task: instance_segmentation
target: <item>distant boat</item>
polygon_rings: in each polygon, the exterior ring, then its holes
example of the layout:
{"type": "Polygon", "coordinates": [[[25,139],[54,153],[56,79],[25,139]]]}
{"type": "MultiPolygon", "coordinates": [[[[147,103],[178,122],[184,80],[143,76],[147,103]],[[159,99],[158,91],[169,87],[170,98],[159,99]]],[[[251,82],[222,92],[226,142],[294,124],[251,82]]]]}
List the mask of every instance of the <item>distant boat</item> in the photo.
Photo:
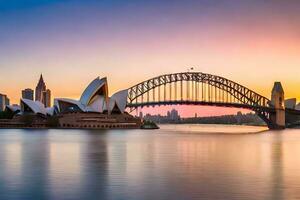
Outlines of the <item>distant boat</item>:
{"type": "Polygon", "coordinates": [[[149,121],[144,121],[142,125],[141,124],[141,129],[159,129],[159,127],[155,122],[149,121]]]}

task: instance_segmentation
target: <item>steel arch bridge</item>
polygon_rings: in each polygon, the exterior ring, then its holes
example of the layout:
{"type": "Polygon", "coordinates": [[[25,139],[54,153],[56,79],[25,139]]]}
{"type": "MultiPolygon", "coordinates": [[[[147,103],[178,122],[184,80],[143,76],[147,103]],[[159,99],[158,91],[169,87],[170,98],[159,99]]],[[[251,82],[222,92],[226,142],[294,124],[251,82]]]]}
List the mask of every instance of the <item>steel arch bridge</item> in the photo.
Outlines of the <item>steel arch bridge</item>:
{"type": "MultiPolygon", "coordinates": [[[[279,129],[289,127],[300,126],[300,110],[282,107],[277,109],[269,99],[242,85],[223,77],[200,72],[184,72],[182,73],[166,74],[149,79],[129,88],[128,90],[127,107],[132,111],[139,107],[162,105],[207,105],[223,107],[231,107],[249,109],[255,112],[267,125],[271,129],[279,129]],[[278,123],[277,119],[284,119],[283,122],[278,123]]],[[[284,102],[284,99],[279,100],[277,96],[277,101],[284,102]]]]}
{"type": "Polygon", "coordinates": [[[127,106],[131,111],[139,107],[161,105],[208,105],[224,107],[228,107],[243,108],[252,110],[261,118],[265,121],[269,128],[275,128],[270,115],[276,111],[271,105],[271,101],[267,98],[259,94],[248,88],[226,78],[201,72],[182,72],[184,73],[165,74],[142,82],[128,89],[128,95],[127,106]]]}

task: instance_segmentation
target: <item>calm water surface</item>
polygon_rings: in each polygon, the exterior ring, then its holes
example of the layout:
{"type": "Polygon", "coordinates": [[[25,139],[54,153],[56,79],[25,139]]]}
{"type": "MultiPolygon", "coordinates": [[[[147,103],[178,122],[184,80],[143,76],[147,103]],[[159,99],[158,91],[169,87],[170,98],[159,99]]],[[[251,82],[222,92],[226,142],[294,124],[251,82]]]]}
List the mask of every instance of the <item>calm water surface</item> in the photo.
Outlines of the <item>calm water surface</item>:
{"type": "Polygon", "coordinates": [[[209,125],[165,125],[159,130],[111,130],[107,131],[67,130],[0,130],[0,199],[88,199],[121,199],[136,200],[147,199],[151,200],[158,199],[218,199],[222,200],[227,199],[300,199],[300,129],[289,129],[282,131],[267,131],[262,127],[225,126],[209,125]]]}

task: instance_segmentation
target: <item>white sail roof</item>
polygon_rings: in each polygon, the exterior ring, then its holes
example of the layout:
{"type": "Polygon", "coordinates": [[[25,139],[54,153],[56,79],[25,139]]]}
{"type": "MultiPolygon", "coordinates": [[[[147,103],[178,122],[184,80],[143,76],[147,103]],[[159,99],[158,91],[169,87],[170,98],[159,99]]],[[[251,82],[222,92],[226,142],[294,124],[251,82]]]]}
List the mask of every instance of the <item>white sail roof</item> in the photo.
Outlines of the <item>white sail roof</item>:
{"type": "MultiPolygon", "coordinates": [[[[27,99],[21,99],[21,104],[26,104],[35,114],[39,114],[37,113],[45,115],[47,114],[44,104],[42,104],[42,103],[38,101],[34,101],[27,99]]],[[[21,106],[22,110],[24,107],[25,106],[21,106]]],[[[21,111],[24,112],[24,110],[21,111]]]]}
{"type": "Polygon", "coordinates": [[[55,111],[54,107],[47,107],[46,110],[47,115],[53,116],[54,114],[54,109],[55,111]]]}
{"type": "Polygon", "coordinates": [[[103,95],[105,99],[106,98],[107,98],[108,93],[107,88],[107,81],[106,77],[101,79],[98,77],[92,81],[87,87],[84,91],[81,96],[80,101],[84,106],[89,106],[89,105],[93,99],[96,95],[102,93],[101,95],[103,95]]]}
{"type": "Polygon", "coordinates": [[[56,107],[60,113],[62,109],[60,103],[60,102],[64,102],[70,104],[78,106],[78,107],[81,111],[85,111],[85,106],[81,104],[81,102],[80,101],[66,98],[55,98],[54,101],[54,106],[56,106],[56,107]]]}
{"type": "Polygon", "coordinates": [[[128,94],[128,90],[123,90],[113,94],[109,99],[108,94],[108,90],[107,79],[105,78],[101,79],[98,77],[92,81],[87,87],[82,94],[80,100],[76,100],[64,98],[58,98],[54,100],[54,104],[58,112],[62,112],[66,109],[62,109],[63,103],[75,105],[83,112],[97,112],[102,113],[107,110],[110,114],[116,107],[122,114],[125,111],[127,102],[128,94]]]}
{"type": "Polygon", "coordinates": [[[13,112],[21,111],[21,107],[18,105],[7,105],[6,108],[7,109],[13,112]]]}
{"type": "Polygon", "coordinates": [[[103,111],[107,110],[107,106],[106,104],[105,97],[104,97],[101,95],[96,95],[93,99],[92,103],[91,101],[89,105],[89,107],[88,105],[85,109],[86,112],[98,112],[102,113],[103,111]]]}
{"type": "Polygon", "coordinates": [[[116,93],[112,95],[109,99],[109,111],[111,112],[114,108],[116,105],[118,109],[119,109],[121,113],[125,113],[124,112],[126,108],[128,95],[128,90],[126,89],[127,90],[123,90],[116,93]]]}

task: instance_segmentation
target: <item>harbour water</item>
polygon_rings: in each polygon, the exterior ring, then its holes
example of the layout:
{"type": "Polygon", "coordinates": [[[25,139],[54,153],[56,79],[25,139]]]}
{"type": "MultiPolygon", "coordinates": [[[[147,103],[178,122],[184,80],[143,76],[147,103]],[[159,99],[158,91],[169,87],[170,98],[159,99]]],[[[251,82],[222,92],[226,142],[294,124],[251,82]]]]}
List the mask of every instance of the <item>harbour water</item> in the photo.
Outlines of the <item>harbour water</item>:
{"type": "Polygon", "coordinates": [[[171,199],[187,200],[192,199],[268,199],[272,200],[283,199],[300,199],[300,129],[288,129],[280,131],[270,131],[263,127],[232,126],[216,125],[164,125],[158,130],[108,130],[104,131],[86,130],[28,130],[0,129],[0,199],[26,200],[37,199],[110,199],[114,200],[171,199]]]}

